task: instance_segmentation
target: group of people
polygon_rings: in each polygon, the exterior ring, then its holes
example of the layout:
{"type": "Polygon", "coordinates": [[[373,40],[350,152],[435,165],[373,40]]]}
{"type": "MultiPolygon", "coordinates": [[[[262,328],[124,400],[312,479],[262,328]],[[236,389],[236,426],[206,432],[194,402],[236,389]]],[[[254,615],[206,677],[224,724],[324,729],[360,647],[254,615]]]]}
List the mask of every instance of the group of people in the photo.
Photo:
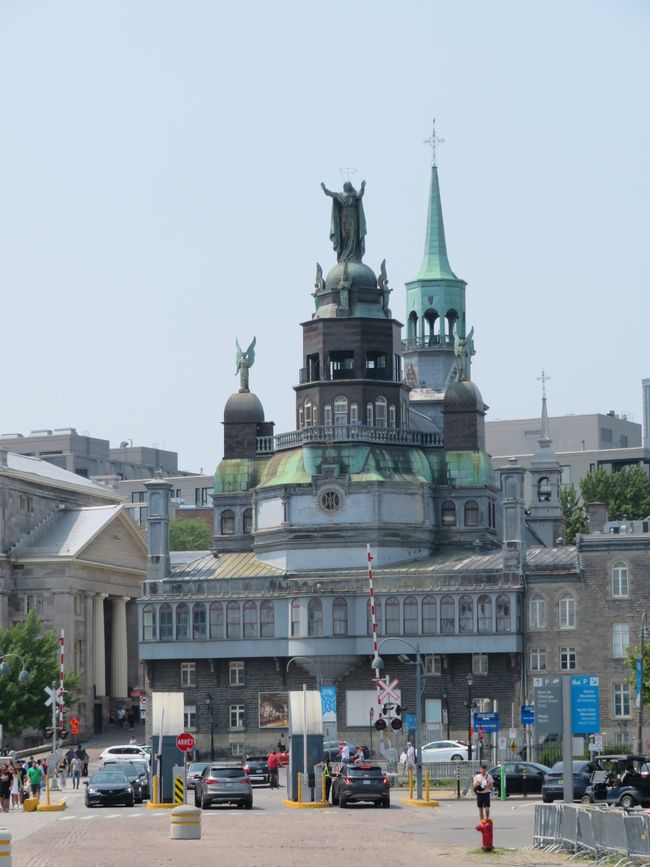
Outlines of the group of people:
{"type": "Polygon", "coordinates": [[[122,729],[127,725],[131,732],[135,731],[135,726],[139,715],[135,708],[131,707],[127,710],[124,706],[121,706],[115,710],[111,709],[109,717],[109,725],[118,727],[122,729]]]}
{"type": "Polygon", "coordinates": [[[83,746],[79,745],[74,749],[70,748],[59,761],[56,770],[57,778],[62,789],[66,788],[66,784],[68,777],[71,781],[73,789],[78,789],[80,785],[80,777],[88,775],[88,767],[89,757],[83,746]]]}
{"type": "Polygon", "coordinates": [[[21,809],[25,798],[32,797],[39,801],[41,790],[45,784],[47,773],[47,761],[32,757],[24,762],[16,757],[0,766],[0,811],[5,812],[21,809]]]}

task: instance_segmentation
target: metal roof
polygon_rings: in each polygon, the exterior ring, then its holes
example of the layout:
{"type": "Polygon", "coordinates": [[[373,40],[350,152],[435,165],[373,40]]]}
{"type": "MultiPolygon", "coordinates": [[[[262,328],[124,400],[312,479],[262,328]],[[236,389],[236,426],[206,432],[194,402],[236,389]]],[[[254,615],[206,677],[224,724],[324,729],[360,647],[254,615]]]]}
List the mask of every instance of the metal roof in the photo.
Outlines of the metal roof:
{"type": "MultiPolygon", "coordinates": [[[[7,452],[7,469],[13,473],[45,483],[82,489],[89,493],[106,498],[111,498],[114,502],[123,501],[122,495],[90,480],[55,465],[37,457],[7,452]]],[[[0,474],[6,468],[0,466],[0,474]]]]}
{"type": "Polygon", "coordinates": [[[250,552],[222,553],[216,557],[210,553],[190,563],[185,564],[173,569],[170,575],[170,579],[202,580],[236,578],[263,577],[274,577],[286,575],[285,571],[276,567],[263,563],[256,558],[254,553],[250,552]]]}
{"type": "Polygon", "coordinates": [[[22,542],[15,547],[12,552],[16,557],[40,557],[75,556],[103,529],[121,513],[122,505],[112,505],[85,507],[77,509],[67,509],[56,512],[22,542]]]}

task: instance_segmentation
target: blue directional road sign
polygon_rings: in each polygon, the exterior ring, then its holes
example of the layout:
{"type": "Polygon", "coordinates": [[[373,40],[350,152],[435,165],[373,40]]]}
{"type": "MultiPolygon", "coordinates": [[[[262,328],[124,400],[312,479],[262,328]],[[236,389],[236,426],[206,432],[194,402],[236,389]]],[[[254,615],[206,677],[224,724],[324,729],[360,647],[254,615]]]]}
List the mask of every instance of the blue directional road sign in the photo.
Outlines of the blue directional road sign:
{"type": "Polygon", "coordinates": [[[475,731],[482,727],[485,732],[495,732],[499,731],[499,712],[493,712],[491,713],[474,713],[474,729],[475,731]]]}
{"type": "Polygon", "coordinates": [[[600,732],[599,693],[599,676],[572,676],[571,681],[572,726],[574,734],[587,734],[600,732]]]}
{"type": "Polygon", "coordinates": [[[534,725],[535,721],[535,711],[534,706],[530,705],[521,705],[521,723],[523,726],[530,725],[534,725]]]}
{"type": "Polygon", "coordinates": [[[407,713],[404,717],[404,726],[407,731],[415,731],[416,727],[416,714],[412,713],[407,713]]]}

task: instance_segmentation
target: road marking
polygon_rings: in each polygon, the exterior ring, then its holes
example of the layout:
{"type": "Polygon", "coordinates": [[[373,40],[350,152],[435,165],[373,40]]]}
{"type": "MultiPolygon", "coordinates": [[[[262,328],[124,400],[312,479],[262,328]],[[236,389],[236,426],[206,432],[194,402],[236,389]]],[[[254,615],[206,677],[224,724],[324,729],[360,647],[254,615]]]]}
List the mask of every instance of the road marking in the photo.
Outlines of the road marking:
{"type": "Polygon", "coordinates": [[[118,813],[114,814],[111,814],[103,816],[102,818],[107,820],[110,819],[119,817],[121,815],[118,813]]]}
{"type": "Polygon", "coordinates": [[[79,818],[82,820],[92,820],[98,817],[94,816],[84,816],[79,818]]]}

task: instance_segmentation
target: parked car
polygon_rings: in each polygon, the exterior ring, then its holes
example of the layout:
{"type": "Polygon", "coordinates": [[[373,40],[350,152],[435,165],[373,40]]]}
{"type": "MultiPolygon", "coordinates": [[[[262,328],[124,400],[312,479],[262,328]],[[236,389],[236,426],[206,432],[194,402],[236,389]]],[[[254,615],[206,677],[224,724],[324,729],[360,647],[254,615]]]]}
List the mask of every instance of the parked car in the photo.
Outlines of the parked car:
{"type": "MultiPolygon", "coordinates": [[[[549,773],[550,768],[538,763],[518,761],[504,764],[506,776],[506,795],[517,794],[537,794],[541,792],[545,776],[549,773]],[[525,772],[525,790],[524,787],[524,770],[525,772]]],[[[494,780],[494,796],[500,795],[501,764],[489,770],[494,780]]]]}
{"type": "MultiPolygon", "coordinates": [[[[545,776],[542,788],[542,799],[544,803],[549,803],[564,797],[564,774],[563,761],[555,763],[545,776]]],[[[574,799],[581,800],[585,793],[587,787],[591,782],[591,777],[594,771],[602,769],[598,761],[574,760],[572,765],[574,792],[574,799]]]]}
{"type": "Polygon", "coordinates": [[[197,781],[202,774],[204,770],[210,763],[208,762],[193,762],[188,765],[187,774],[187,790],[195,789],[197,781]]]}
{"type": "Polygon", "coordinates": [[[346,743],[349,748],[349,754],[350,758],[353,756],[357,749],[357,745],[345,741],[329,740],[323,742],[323,755],[327,756],[330,761],[341,761],[341,752],[346,743]]]}
{"type": "Polygon", "coordinates": [[[331,796],[332,804],[344,808],[350,803],[368,801],[372,802],[377,806],[390,807],[390,791],[388,779],[383,769],[376,764],[343,764],[338,775],[334,777],[332,781],[331,796]]]}
{"type": "Polygon", "coordinates": [[[207,809],[214,804],[232,804],[252,810],[253,802],[252,782],[242,766],[220,766],[209,764],[198,779],[195,788],[195,806],[207,809]]]}
{"type": "Polygon", "coordinates": [[[422,759],[423,763],[432,762],[440,762],[462,760],[468,760],[468,745],[460,741],[440,740],[423,745],[422,750],[422,759]]]}
{"type": "Polygon", "coordinates": [[[150,789],[150,780],[148,764],[146,761],[128,761],[112,762],[105,766],[105,770],[123,772],[133,787],[136,803],[141,803],[144,798],[149,798],[151,794],[150,789]]]}
{"type": "Polygon", "coordinates": [[[122,805],[133,808],[135,801],[134,790],[125,774],[111,769],[106,771],[99,771],[92,775],[91,779],[83,784],[86,786],[85,801],[85,807],[122,805]]]}
{"type": "Polygon", "coordinates": [[[143,747],[128,744],[126,745],[119,745],[108,747],[100,754],[99,760],[102,767],[111,763],[133,759],[139,759],[149,762],[149,755],[143,747]]]}
{"type": "Polygon", "coordinates": [[[268,785],[270,782],[270,775],[266,755],[246,755],[242,761],[242,767],[249,777],[252,784],[259,784],[268,785]]]}

